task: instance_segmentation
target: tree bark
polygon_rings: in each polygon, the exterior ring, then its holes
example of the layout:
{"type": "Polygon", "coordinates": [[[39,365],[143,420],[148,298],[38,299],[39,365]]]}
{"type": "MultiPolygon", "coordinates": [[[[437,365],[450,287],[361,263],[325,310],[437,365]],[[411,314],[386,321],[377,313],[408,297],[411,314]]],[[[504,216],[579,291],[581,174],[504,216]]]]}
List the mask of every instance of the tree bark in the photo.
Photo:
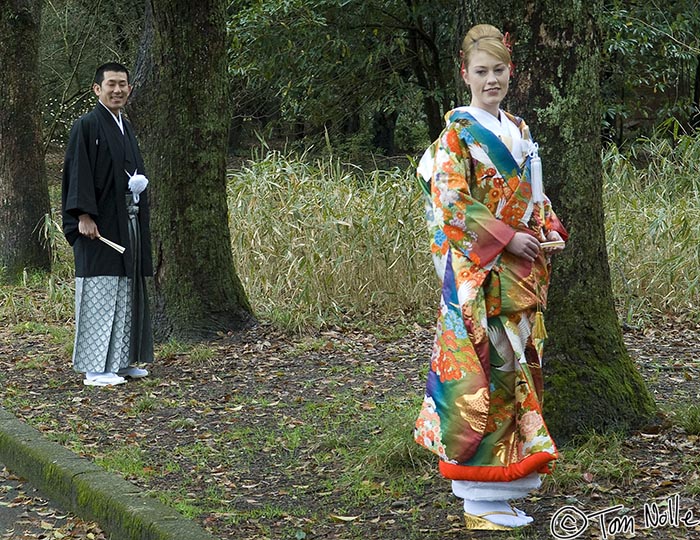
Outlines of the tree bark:
{"type": "Polygon", "coordinates": [[[690,124],[692,129],[696,130],[700,129],[700,55],[696,57],[696,62],[693,87],[693,95],[691,109],[691,117],[690,124]]]}
{"type": "Polygon", "coordinates": [[[204,0],[194,3],[187,0],[151,0],[147,2],[146,27],[134,78],[135,90],[128,110],[143,149],[152,197],[152,224],[155,268],[154,285],[154,330],[157,338],[199,339],[220,331],[241,329],[254,321],[248,301],[233,265],[226,193],[226,155],[228,131],[227,87],[226,0],[204,0]]]}
{"type": "Polygon", "coordinates": [[[0,10],[0,70],[4,81],[0,109],[0,277],[14,282],[21,275],[24,268],[50,270],[50,246],[40,238],[41,228],[46,215],[50,213],[49,196],[42,148],[39,97],[38,57],[41,11],[41,1],[10,0],[2,3],[0,10]]]}
{"type": "Polygon", "coordinates": [[[553,432],[562,442],[587,431],[635,427],[647,421],[656,409],[653,401],[626,350],[614,305],[606,247],[602,193],[601,132],[602,107],[598,84],[600,71],[600,36],[598,19],[602,11],[602,0],[580,3],[574,0],[512,0],[498,6],[493,2],[477,2],[481,19],[511,33],[514,39],[514,62],[517,67],[505,107],[526,119],[535,140],[540,144],[546,190],[556,211],[571,233],[566,250],[555,259],[547,313],[549,337],[545,349],[545,415],[553,432]]]}

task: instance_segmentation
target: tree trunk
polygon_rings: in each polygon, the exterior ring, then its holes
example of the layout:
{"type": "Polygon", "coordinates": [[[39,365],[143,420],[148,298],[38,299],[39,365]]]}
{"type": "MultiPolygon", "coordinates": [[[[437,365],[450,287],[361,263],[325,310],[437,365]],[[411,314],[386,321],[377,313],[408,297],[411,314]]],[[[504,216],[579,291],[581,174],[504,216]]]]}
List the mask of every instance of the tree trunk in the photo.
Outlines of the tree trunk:
{"type": "Polygon", "coordinates": [[[606,248],[602,194],[601,133],[602,106],[599,91],[600,55],[600,35],[597,17],[602,13],[602,0],[580,3],[574,0],[512,0],[496,7],[494,2],[478,2],[482,19],[510,32],[514,39],[515,78],[511,85],[507,108],[526,119],[541,150],[546,190],[557,212],[571,234],[566,250],[555,259],[547,313],[549,337],[545,349],[546,419],[561,442],[586,431],[634,427],[648,420],[655,410],[653,401],[626,350],[614,306],[606,248]]]}
{"type": "Polygon", "coordinates": [[[693,87],[693,95],[691,109],[691,118],[690,122],[691,128],[696,130],[700,129],[700,56],[696,56],[696,62],[693,87]]]}
{"type": "Polygon", "coordinates": [[[226,0],[151,0],[147,3],[146,26],[134,78],[135,89],[129,110],[144,152],[152,199],[152,224],[155,268],[154,285],[154,330],[157,338],[199,339],[215,332],[242,328],[253,322],[250,306],[233,265],[226,195],[226,156],[228,127],[227,102],[227,85],[226,0]]]}
{"type": "Polygon", "coordinates": [[[390,156],[394,156],[396,151],[395,144],[395,138],[396,122],[399,114],[395,111],[388,112],[383,110],[375,112],[372,123],[373,139],[372,144],[377,148],[384,151],[385,155],[390,156]]]}
{"type": "Polygon", "coordinates": [[[424,31],[420,32],[422,25],[420,20],[412,18],[409,22],[408,40],[412,70],[418,84],[423,90],[423,108],[427,121],[430,139],[435,140],[440,134],[444,127],[444,115],[446,111],[441,108],[441,104],[434,96],[436,88],[446,88],[446,84],[442,79],[441,70],[440,53],[433,36],[424,31]]]}
{"type": "Polygon", "coordinates": [[[3,2],[0,11],[0,69],[4,81],[0,109],[0,277],[4,276],[9,281],[17,280],[25,268],[50,270],[49,244],[40,239],[41,228],[45,217],[51,211],[42,149],[39,98],[38,56],[41,12],[41,1],[8,0],[3,2]]]}

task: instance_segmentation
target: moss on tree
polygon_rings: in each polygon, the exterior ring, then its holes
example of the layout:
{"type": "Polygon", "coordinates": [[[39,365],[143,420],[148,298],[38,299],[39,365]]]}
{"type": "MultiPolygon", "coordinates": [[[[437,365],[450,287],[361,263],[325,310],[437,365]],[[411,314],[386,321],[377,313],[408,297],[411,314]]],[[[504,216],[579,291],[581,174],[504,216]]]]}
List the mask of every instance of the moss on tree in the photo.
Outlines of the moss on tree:
{"type": "Polygon", "coordinates": [[[44,218],[50,211],[48,187],[46,182],[40,119],[38,64],[41,1],[27,2],[5,2],[0,9],[0,70],[3,78],[3,89],[0,107],[0,279],[15,281],[26,268],[50,270],[49,247],[40,240],[40,231],[44,218]]]}
{"type": "Polygon", "coordinates": [[[146,29],[136,70],[135,89],[130,109],[143,148],[148,175],[151,179],[153,244],[155,253],[154,300],[154,323],[157,337],[197,338],[217,331],[241,328],[252,322],[251,308],[233,266],[226,199],[226,150],[229,119],[224,112],[227,104],[226,1],[210,0],[194,3],[183,0],[153,0],[148,2],[146,29]]]}
{"type": "Polygon", "coordinates": [[[547,193],[571,235],[564,253],[556,257],[546,316],[550,338],[545,346],[545,412],[550,428],[560,441],[566,441],[577,434],[591,430],[628,429],[646,422],[656,410],[653,401],[625,348],[613,300],[605,239],[602,193],[601,136],[601,100],[599,90],[600,55],[598,18],[603,7],[600,0],[584,3],[573,0],[512,0],[504,6],[482,0],[473,12],[484,16],[479,22],[488,22],[510,32],[514,39],[514,59],[516,70],[506,106],[513,112],[524,117],[540,146],[547,193]]]}

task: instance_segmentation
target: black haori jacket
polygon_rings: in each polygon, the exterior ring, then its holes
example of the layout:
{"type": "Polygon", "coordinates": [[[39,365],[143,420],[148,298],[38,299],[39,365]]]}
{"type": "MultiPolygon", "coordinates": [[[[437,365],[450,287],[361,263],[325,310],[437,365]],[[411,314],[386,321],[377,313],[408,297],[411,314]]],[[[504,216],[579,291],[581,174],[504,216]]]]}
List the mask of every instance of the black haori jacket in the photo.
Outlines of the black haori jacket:
{"type": "MultiPolygon", "coordinates": [[[[72,128],[64,162],[62,186],[62,209],[63,231],[74,252],[76,277],[90,277],[108,275],[133,277],[133,255],[129,241],[128,220],[125,196],[128,192],[128,175],[137,172],[145,175],[145,167],[132,129],[128,121],[122,116],[124,130],[123,134],[109,111],[99,102],[92,111],[78,119],[72,128]],[[84,213],[90,214],[95,221],[101,236],[127,248],[123,255],[97,239],[91,240],[81,235],[78,230],[78,217],[84,213]]],[[[152,265],[149,216],[148,188],[140,194],[139,209],[139,222],[141,234],[142,275],[147,276],[153,275],[152,265]]]]}

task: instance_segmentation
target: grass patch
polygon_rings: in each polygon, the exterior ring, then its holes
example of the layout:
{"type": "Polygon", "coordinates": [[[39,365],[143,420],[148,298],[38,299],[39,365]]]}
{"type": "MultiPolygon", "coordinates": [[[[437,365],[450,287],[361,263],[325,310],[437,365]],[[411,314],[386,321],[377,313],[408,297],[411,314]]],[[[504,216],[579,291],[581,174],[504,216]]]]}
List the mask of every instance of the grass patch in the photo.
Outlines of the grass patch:
{"type": "Polygon", "coordinates": [[[271,150],[264,156],[229,174],[228,192],[234,255],[242,282],[257,313],[283,326],[296,329],[338,322],[358,321],[373,313],[389,315],[395,319],[424,310],[433,311],[436,300],[434,275],[431,268],[422,207],[412,170],[372,171],[368,173],[330,157],[307,163],[306,156],[286,156],[271,150]]]}
{"type": "Polygon", "coordinates": [[[95,462],[107,470],[112,472],[116,472],[126,477],[145,479],[153,476],[154,472],[152,468],[147,465],[144,451],[138,445],[130,445],[120,447],[108,453],[101,455],[95,456],[95,462]]]}
{"type": "Polygon", "coordinates": [[[300,355],[310,352],[330,351],[334,349],[335,347],[332,341],[326,338],[312,337],[306,337],[292,348],[288,353],[293,356],[300,355]]]}
{"type": "Polygon", "coordinates": [[[342,472],[335,482],[342,492],[340,502],[350,507],[372,499],[387,497],[400,498],[409,493],[420,493],[426,480],[431,478],[435,463],[432,455],[418,446],[413,439],[413,427],[419,406],[415,401],[392,398],[381,404],[360,403],[347,396],[340,396],[331,403],[320,403],[308,408],[309,420],[318,432],[318,451],[315,458],[320,462],[338,462],[342,472]]]}
{"type": "Polygon", "coordinates": [[[700,405],[696,404],[692,404],[678,409],[675,412],[675,416],[678,421],[678,425],[683,428],[688,435],[700,436],[700,405]]]}
{"type": "Polygon", "coordinates": [[[619,301],[620,310],[627,324],[644,325],[653,313],[671,313],[700,320],[700,275],[697,271],[697,262],[700,258],[700,137],[682,136],[674,140],[659,137],[637,141],[625,155],[611,145],[604,153],[604,198],[606,217],[606,236],[614,292],[619,301]]]}
{"type": "Polygon", "coordinates": [[[562,493],[569,490],[580,489],[587,490],[585,486],[609,482],[617,486],[628,485],[632,480],[637,471],[634,463],[622,455],[622,447],[624,440],[624,435],[613,432],[605,434],[592,434],[574,441],[570,446],[561,451],[562,457],[558,462],[553,474],[546,477],[544,481],[544,488],[562,493]]]}
{"type": "Polygon", "coordinates": [[[31,357],[27,357],[17,360],[14,365],[15,369],[22,370],[42,370],[51,364],[51,359],[48,355],[44,354],[38,354],[31,357]]]}
{"type": "Polygon", "coordinates": [[[281,519],[291,515],[297,517],[304,517],[308,515],[308,511],[301,507],[287,508],[275,505],[268,504],[260,508],[256,508],[248,510],[244,510],[229,512],[225,513],[227,523],[234,525],[256,521],[274,519],[281,519]]]}
{"type": "Polygon", "coordinates": [[[161,402],[155,396],[149,395],[145,395],[138,398],[131,409],[133,413],[139,414],[151,411],[155,409],[161,402]]]}
{"type": "Polygon", "coordinates": [[[186,518],[191,519],[195,519],[205,511],[197,504],[198,500],[197,498],[189,495],[182,490],[180,491],[164,490],[160,490],[155,493],[156,498],[162,503],[175,509],[186,518]]]}
{"type": "Polygon", "coordinates": [[[20,335],[50,335],[53,343],[60,344],[64,344],[71,341],[72,337],[72,332],[64,326],[60,326],[44,322],[30,321],[24,321],[14,325],[12,328],[13,333],[20,335]]]}
{"type": "Polygon", "coordinates": [[[36,323],[55,323],[64,324],[73,317],[74,307],[74,275],[72,250],[63,235],[60,223],[60,191],[52,194],[53,207],[51,215],[46,215],[41,228],[42,239],[50,246],[52,255],[52,273],[37,271],[28,272],[26,269],[17,284],[0,284],[0,322],[21,323],[26,320],[36,323]]]}
{"type": "Polygon", "coordinates": [[[172,339],[167,342],[156,347],[156,355],[158,359],[162,360],[179,356],[186,356],[194,364],[200,364],[213,359],[216,355],[216,350],[210,346],[203,343],[187,343],[174,339],[172,339]]]}

